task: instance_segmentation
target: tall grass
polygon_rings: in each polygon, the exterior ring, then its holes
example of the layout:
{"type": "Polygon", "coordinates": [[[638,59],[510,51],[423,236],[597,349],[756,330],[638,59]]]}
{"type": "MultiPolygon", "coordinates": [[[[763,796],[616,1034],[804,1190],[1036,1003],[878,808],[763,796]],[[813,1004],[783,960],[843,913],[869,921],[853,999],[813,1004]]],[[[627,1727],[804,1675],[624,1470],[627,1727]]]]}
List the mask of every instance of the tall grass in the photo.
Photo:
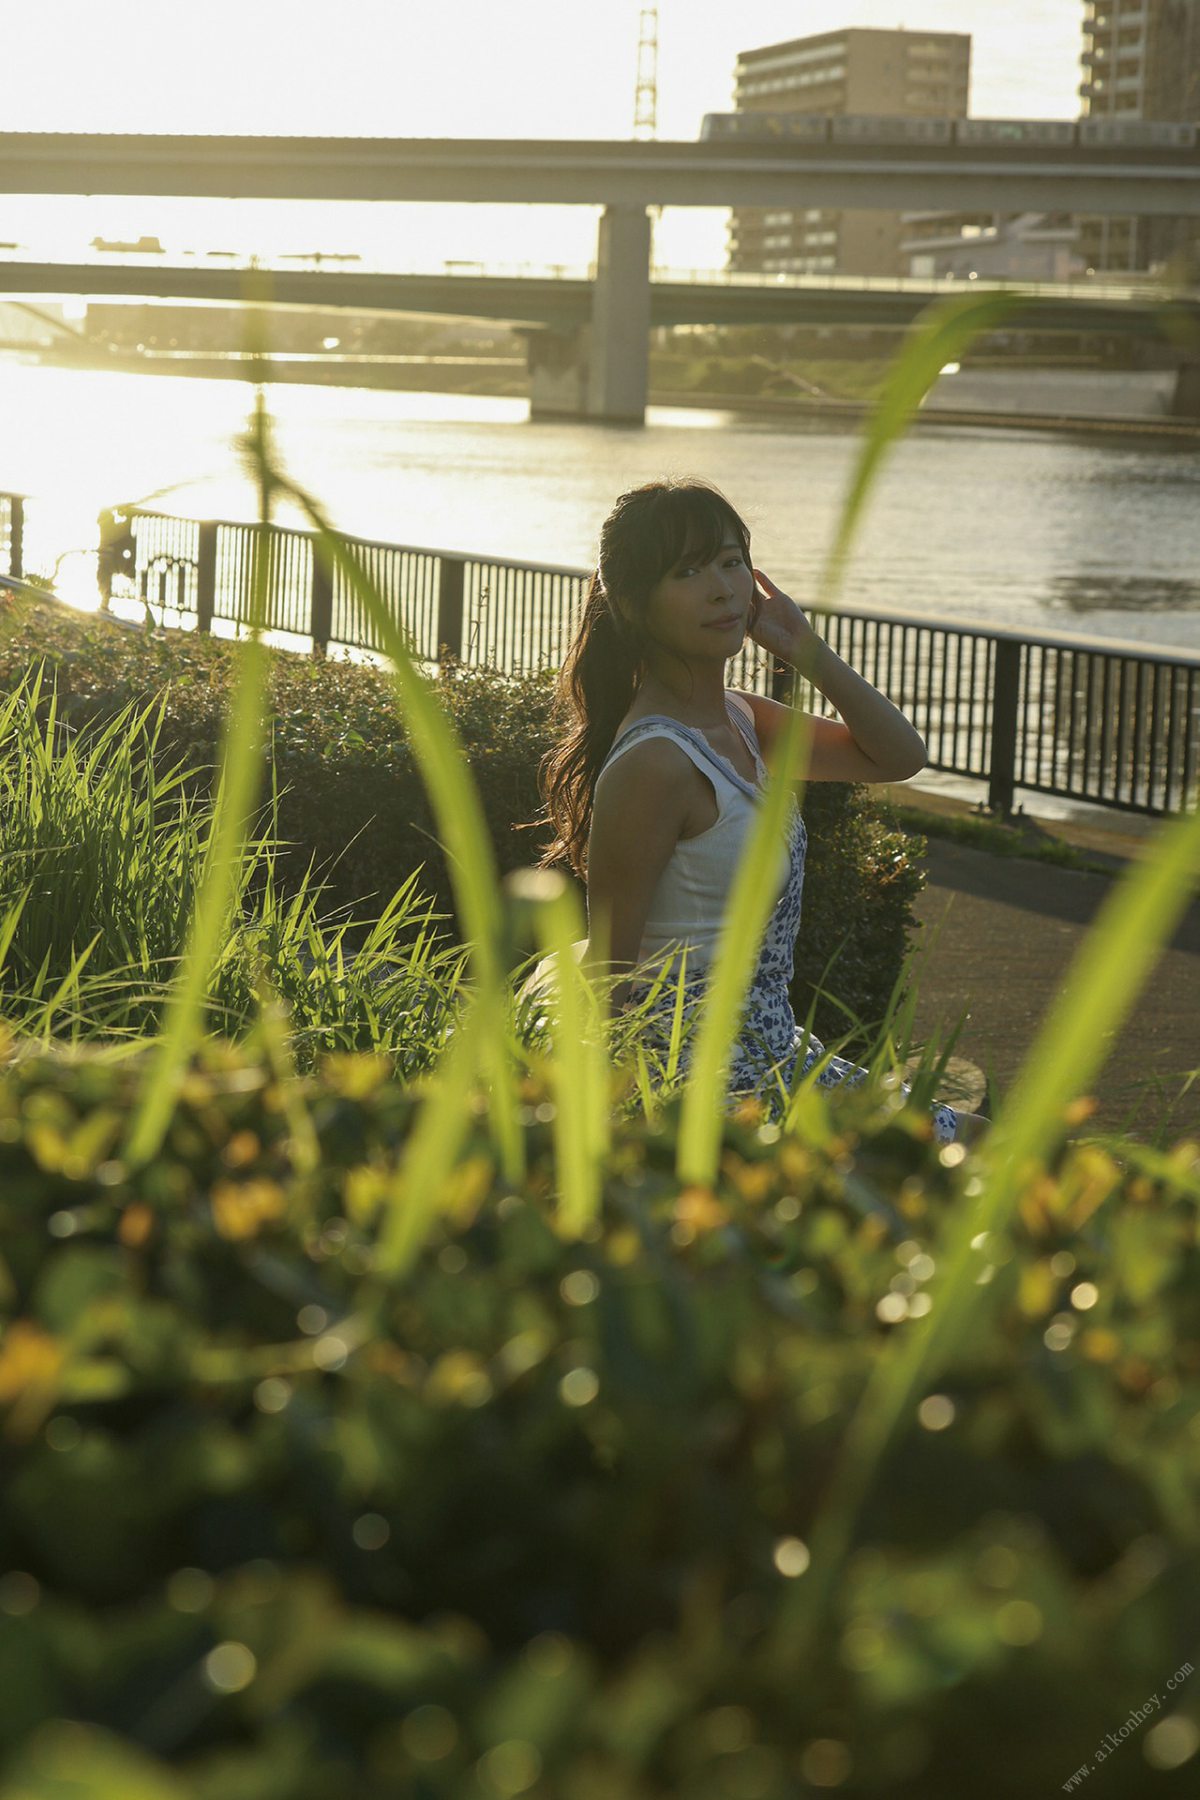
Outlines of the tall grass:
{"type": "Polygon", "coordinates": [[[62,1028],[57,1009],[71,992],[77,1000],[79,979],[96,946],[114,989],[134,978],[150,981],[176,952],[192,911],[204,829],[204,812],[189,800],[180,769],[158,773],[156,754],[163,708],[128,706],[103,730],[84,740],[64,730],[57,715],[57,695],[51,690],[40,722],[45,676],[39,668],[0,704],[0,916],[9,922],[1,988],[7,997],[21,995],[27,1027],[31,1006],[41,1009],[43,1030],[62,1028]]]}
{"type": "MultiPolygon", "coordinates": [[[[213,826],[213,804],[184,765],[165,766],[160,744],[164,701],[139,709],[129,705],[104,726],[80,733],[62,723],[53,687],[37,669],[0,703],[0,1005],[7,1023],[26,1037],[106,1040],[135,1046],[158,1035],[185,946],[213,826]]],[[[204,980],[199,1026],[239,1038],[254,1029],[272,995],[284,1006],[291,1056],[309,1067],[324,1050],[377,1050],[395,1057],[404,1076],[435,1066],[451,1021],[466,953],[437,930],[431,901],[421,899],[414,873],[373,921],[328,910],[322,889],[307,873],[285,893],[278,878],[275,796],[244,841],[235,867],[225,933],[204,980]]]]}

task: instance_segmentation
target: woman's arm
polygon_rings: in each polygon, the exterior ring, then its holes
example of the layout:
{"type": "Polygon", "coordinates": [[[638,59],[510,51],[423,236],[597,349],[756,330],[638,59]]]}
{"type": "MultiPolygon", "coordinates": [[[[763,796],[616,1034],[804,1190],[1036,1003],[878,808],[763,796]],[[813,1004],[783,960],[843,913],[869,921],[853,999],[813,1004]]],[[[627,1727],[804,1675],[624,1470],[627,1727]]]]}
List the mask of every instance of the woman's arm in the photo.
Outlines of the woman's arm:
{"type": "MultiPolygon", "coordinates": [[[[908,779],[927,765],[926,745],[917,730],[892,702],[849,666],[815,632],[800,607],[757,569],[754,576],[763,594],[751,634],[754,640],[807,678],[831,702],[841,719],[811,717],[809,763],[805,778],[811,781],[883,782],[908,779]]],[[[782,730],[790,709],[775,701],[748,693],[764,754],[782,730]]]]}
{"type": "MultiPolygon", "coordinates": [[[[685,753],[666,737],[652,737],[632,747],[606,771],[595,792],[588,849],[587,894],[589,937],[581,959],[589,974],[624,975],[635,967],[654,892],[686,824],[691,765],[685,753]],[[608,957],[601,961],[598,940],[607,925],[608,957]]],[[[630,998],[629,983],[621,980],[611,993],[612,1010],[619,1011],[630,998]]]]}

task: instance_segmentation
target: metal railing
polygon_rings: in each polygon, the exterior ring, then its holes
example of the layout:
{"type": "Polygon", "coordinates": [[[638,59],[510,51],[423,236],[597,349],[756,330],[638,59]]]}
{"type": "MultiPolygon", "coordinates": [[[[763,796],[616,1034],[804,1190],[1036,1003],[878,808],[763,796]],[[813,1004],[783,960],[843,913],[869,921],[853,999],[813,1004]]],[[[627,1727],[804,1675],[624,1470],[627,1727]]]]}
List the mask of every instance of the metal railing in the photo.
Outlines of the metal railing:
{"type": "MultiPolygon", "coordinates": [[[[1018,789],[1151,814],[1168,814],[1195,805],[1200,781],[1200,656],[1108,640],[1090,641],[1066,633],[1027,633],[910,616],[814,612],[812,623],[832,647],[903,710],[925,739],[929,768],[987,782],[989,807],[1008,815],[1018,789]]],[[[806,683],[796,698],[816,712],[831,710],[806,683]]]]}
{"type": "MultiPolygon", "coordinates": [[[[1051,632],[1037,635],[911,615],[813,610],[809,617],[821,636],[907,715],[925,739],[929,769],[986,782],[990,807],[1009,815],[1018,789],[1156,815],[1194,806],[1200,781],[1200,656],[1051,632]]],[[[449,653],[465,664],[518,674],[561,665],[573,636],[589,571],[346,538],[350,551],[375,583],[415,657],[433,665],[449,653]]],[[[103,598],[121,594],[194,621],[199,630],[248,625],[254,525],[182,519],[129,508],[101,518],[100,580],[103,598]]],[[[272,527],[269,630],[308,639],[322,653],[333,643],[378,653],[379,640],[344,577],[326,575],[307,532],[272,527]]],[[[832,715],[824,696],[749,640],[730,663],[730,683],[832,715]]]]}
{"type": "Polygon", "coordinates": [[[0,492],[0,572],[19,578],[23,572],[24,496],[0,492]]]}
{"type": "MultiPolygon", "coordinates": [[[[148,268],[159,272],[213,267],[238,272],[283,273],[301,267],[338,273],[373,274],[430,278],[595,282],[597,271],[596,261],[567,263],[529,260],[467,259],[398,261],[393,254],[384,259],[372,254],[252,255],[212,253],[191,257],[184,266],[173,253],[91,251],[68,257],[38,249],[15,247],[0,250],[0,267],[6,262],[38,263],[47,267],[148,268]]],[[[676,266],[652,263],[649,273],[652,284],[773,288],[784,287],[805,291],[932,293],[961,288],[968,278],[947,272],[940,276],[863,276],[824,272],[739,270],[728,267],[676,266]]],[[[1046,282],[971,276],[970,285],[974,291],[1017,291],[1024,296],[1105,301],[1176,301],[1194,296],[1194,284],[1182,291],[1173,288],[1163,277],[1131,271],[1126,279],[1118,279],[1110,272],[1046,282]]]]}

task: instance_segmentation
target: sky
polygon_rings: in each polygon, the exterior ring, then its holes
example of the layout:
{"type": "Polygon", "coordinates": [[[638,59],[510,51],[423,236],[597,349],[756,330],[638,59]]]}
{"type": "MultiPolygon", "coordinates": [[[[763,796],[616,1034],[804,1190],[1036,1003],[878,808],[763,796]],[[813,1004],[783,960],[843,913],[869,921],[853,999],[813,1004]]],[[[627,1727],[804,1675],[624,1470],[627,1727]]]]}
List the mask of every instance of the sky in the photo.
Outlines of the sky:
{"type": "MultiPolygon", "coordinates": [[[[449,137],[627,138],[632,135],[640,6],[633,0],[341,0],[207,0],[199,7],[165,0],[38,0],[6,11],[3,29],[4,102],[0,130],[245,133],[449,137]]],[[[846,26],[960,31],[972,34],[971,112],[977,117],[1076,117],[1083,0],[737,0],[659,0],[658,137],[695,140],[704,112],[730,108],[735,57],[742,50],[846,26]]],[[[113,199],[33,201],[0,197],[0,240],[82,249],[92,237],[157,235],[168,248],[280,251],[354,250],[395,267],[426,266],[449,257],[505,262],[585,263],[594,252],[594,209],[280,204],[113,199]]],[[[669,209],[657,226],[656,261],[674,266],[717,266],[724,260],[724,214],[716,210],[669,209]]]]}

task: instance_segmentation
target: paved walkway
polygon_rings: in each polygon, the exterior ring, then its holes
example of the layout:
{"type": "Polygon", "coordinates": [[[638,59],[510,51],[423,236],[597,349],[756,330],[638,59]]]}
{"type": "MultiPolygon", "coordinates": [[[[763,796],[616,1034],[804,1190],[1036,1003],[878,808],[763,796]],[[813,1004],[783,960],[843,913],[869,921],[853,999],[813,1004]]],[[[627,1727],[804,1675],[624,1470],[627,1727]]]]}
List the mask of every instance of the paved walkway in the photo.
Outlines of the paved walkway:
{"type": "MultiPolygon", "coordinates": [[[[926,863],[928,883],[914,907],[922,926],[916,941],[924,957],[918,977],[916,1036],[921,1042],[937,1029],[944,1036],[965,1009],[969,1016],[956,1044],[963,1105],[981,1099],[980,1071],[991,1076],[996,1105],[1015,1077],[1082,941],[1112,886],[1113,876],[1065,869],[1031,859],[1001,856],[930,836],[926,863]]],[[[1194,900],[1115,1039],[1091,1089],[1100,1103],[1089,1128],[1127,1131],[1150,1142],[1159,1119],[1167,1117],[1167,1142],[1200,1135],[1200,1075],[1188,1094],[1179,1097],[1188,1070],[1200,1067],[1200,900],[1194,900]]],[[[1110,828],[1074,827],[1056,820],[1042,822],[1049,833],[1074,843],[1118,874],[1148,843],[1143,821],[1110,828]]],[[[935,810],[926,794],[895,790],[909,804],[935,810]]],[[[951,810],[943,800],[936,811],[951,810]]]]}

